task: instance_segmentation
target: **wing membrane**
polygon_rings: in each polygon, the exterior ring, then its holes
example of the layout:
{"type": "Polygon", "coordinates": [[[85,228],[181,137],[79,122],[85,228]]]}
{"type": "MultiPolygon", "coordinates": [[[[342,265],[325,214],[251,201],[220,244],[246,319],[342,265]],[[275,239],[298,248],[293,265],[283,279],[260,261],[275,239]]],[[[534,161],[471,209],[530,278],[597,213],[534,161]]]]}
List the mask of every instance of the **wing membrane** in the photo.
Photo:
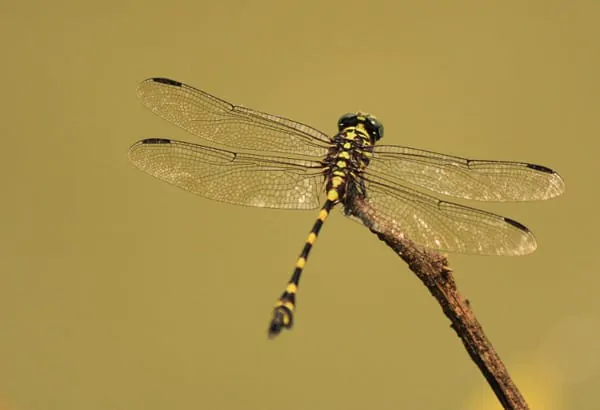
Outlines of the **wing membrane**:
{"type": "Polygon", "coordinates": [[[247,153],[236,153],[231,151],[173,140],[156,138],[143,140],[136,143],[129,150],[129,158],[137,167],[155,177],[193,193],[210,199],[247,206],[287,209],[313,209],[319,207],[319,195],[322,190],[324,178],[321,172],[321,164],[314,161],[271,156],[269,158],[247,153]]]}
{"type": "Polygon", "coordinates": [[[351,189],[354,195],[359,195],[366,200],[372,213],[366,221],[354,212],[352,201],[345,206],[345,212],[359,219],[367,226],[377,229],[370,221],[378,221],[382,224],[388,224],[395,227],[410,240],[427,248],[444,251],[493,255],[523,255],[533,252],[537,246],[534,236],[526,227],[515,221],[495,214],[449,202],[443,201],[407,187],[400,188],[388,185],[383,181],[370,180],[366,178],[359,185],[355,184],[351,189]]]}
{"type": "Polygon", "coordinates": [[[398,182],[407,182],[444,195],[472,200],[493,201],[523,201],[548,199],[564,193],[564,183],[560,175],[548,168],[542,166],[520,162],[474,160],[405,147],[380,145],[374,148],[373,159],[365,174],[386,179],[388,184],[394,184],[398,182]]]}
{"type": "Polygon", "coordinates": [[[327,135],[309,126],[281,117],[234,105],[195,88],[175,81],[161,78],[151,78],[139,84],[137,92],[144,105],[156,114],[166,120],[197,136],[213,142],[238,149],[266,152],[264,151],[322,157],[326,154],[330,140],[327,135]]]}

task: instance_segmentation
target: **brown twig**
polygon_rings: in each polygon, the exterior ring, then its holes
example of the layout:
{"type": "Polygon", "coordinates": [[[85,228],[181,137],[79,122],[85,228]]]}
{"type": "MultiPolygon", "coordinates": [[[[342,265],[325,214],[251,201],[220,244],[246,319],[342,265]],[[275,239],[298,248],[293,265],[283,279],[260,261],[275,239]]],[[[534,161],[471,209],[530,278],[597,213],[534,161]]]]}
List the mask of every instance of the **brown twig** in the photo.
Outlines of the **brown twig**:
{"type": "Polygon", "coordinates": [[[403,235],[400,226],[386,219],[379,219],[366,198],[355,197],[353,203],[351,214],[359,219],[374,233],[400,256],[423,283],[438,302],[444,313],[451,320],[451,326],[461,340],[471,358],[480,369],[490,386],[505,409],[516,409],[521,410],[530,409],[512,380],[506,368],[491,344],[486,337],[469,304],[468,300],[463,297],[458,290],[446,257],[432,251],[421,248],[403,235]]]}

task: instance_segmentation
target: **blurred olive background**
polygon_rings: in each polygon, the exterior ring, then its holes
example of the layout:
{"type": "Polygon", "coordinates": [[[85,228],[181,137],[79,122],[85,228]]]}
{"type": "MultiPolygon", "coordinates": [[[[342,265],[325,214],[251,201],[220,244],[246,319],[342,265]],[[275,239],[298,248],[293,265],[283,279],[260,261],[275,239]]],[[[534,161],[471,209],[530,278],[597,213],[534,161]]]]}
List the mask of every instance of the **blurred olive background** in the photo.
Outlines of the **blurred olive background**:
{"type": "Polygon", "coordinates": [[[107,409],[498,409],[498,404],[437,305],[404,264],[366,229],[335,212],[325,227],[304,274],[295,329],[270,342],[265,335],[272,304],[284,288],[316,213],[253,209],[212,202],[167,185],[133,168],[125,155],[130,144],[145,137],[195,138],[148,112],[137,100],[134,87],[146,77],[165,76],[196,86],[232,102],[297,119],[333,134],[339,114],[357,110],[372,112],[386,124],[385,143],[406,145],[469,157],[528,161],[556,168],[566,180],[567,195],[547,202],[515,204],[474,204],[522,221],[537,234],[539,250],[528,257],[486,257],[450,255],[458,283],[532,409],[600,409],[600,326],[598,241],[599,110],[600,106],[598,1],[444,1],[406,2],[310,1],[79,2],[59,0],[4,4],[0,15],[1,75],[1,162],[0,409],[5,410],[62,409],[94,410],[107,409]]]}

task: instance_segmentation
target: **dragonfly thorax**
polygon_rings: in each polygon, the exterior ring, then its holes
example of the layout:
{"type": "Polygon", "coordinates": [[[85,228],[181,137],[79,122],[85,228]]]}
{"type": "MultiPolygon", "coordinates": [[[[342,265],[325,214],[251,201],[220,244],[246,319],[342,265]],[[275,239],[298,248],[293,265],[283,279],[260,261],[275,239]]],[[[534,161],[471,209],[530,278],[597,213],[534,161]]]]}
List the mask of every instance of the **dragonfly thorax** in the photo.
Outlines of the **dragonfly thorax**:
{"type": "Polygon", "coordinates": [[[358,113],[349,113],[342,115],[338,121],[338,128],[339,132],[342,132],[348,128],[352,127],[364,129],[368,134],[374,143],[382,138],[384,129],[382,123],[373,116],[366,113],[356,112],[358,113]]]}

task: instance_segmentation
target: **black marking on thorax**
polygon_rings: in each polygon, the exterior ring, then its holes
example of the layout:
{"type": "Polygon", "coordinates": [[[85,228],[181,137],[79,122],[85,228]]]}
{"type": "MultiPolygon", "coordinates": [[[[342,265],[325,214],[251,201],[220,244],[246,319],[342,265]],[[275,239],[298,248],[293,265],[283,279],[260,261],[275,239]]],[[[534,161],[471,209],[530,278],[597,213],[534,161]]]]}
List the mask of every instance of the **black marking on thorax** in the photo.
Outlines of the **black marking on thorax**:
{"type": "Polygon", "coordinates": [[[360,175],[369,164],[373,150],[373,144],[367,132],[360,127],[349,127],[337,134],[332,139],[332,146],[330,147],[327,155],[323,161],[325,168],[325,173],[326,191],[333,189],[337,189],[341,201],[344,202],[344,198],[347,188],[349,182],[360,175]]]}

